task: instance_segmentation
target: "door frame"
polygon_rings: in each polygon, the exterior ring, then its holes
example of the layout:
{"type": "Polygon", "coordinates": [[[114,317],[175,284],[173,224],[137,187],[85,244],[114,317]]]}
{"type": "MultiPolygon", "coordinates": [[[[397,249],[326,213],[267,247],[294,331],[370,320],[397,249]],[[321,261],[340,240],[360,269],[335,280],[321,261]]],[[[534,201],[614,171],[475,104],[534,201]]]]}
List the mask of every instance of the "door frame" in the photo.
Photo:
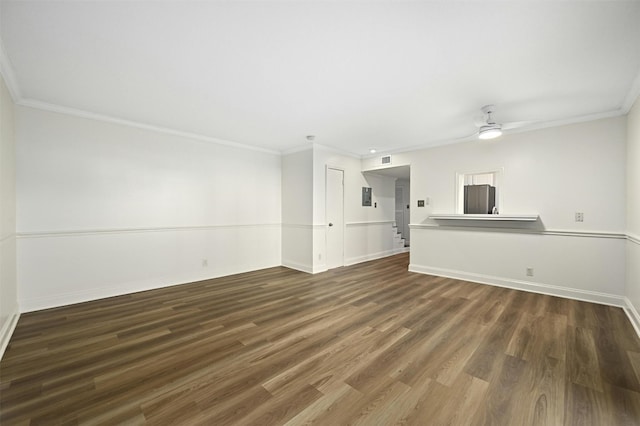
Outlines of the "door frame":
{"type": "Polygon", "coordinates": [[[328,206],[327,202],[329,190],[328,189],[328,177],[329,169],[333,169],[342,172],[342,210],[341,214],[342,218],[342,249],[341,264],[337,267],[345,266],[345,246],[346,224],[344,219],[345,203],[345,170],[343,167],[325,164],[325,218],[324,222],[325,236],[325,261],[327,269],[329,269],[328,236],[328,206]]]}

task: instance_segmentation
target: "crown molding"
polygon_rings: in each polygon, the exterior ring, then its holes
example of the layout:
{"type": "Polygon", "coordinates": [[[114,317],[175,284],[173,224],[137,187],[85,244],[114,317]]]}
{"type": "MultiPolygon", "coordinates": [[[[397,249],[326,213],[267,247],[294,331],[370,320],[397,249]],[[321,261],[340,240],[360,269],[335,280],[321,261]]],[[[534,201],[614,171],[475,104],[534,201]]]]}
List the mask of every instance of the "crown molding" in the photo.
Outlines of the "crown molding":
{"type": "MultiPolygon", "coordinates": [[[[518,129],[509,130],[503,137],[513,134],[526,133],[532,131],[594,121],[598,120],[623,116],[629,112],[622,109],[609,111],[600,113],[577,116],[565,119],[541,122],[518,129]]],[[[362,159],[370,159],[376,157],[429,149],[449,145],[466,142],[477,141],[476,133],[468,136],[458,138],[444,139],[406,147],[382,151],[375,154],[363,156],[362,159]]]]}
{"type": "Polygon", "coordinates": [[[281,155],[280,151],[255,146],[221,139],[184,131],[142,123],[83,110],[58,105],[23,97],[16,80],[14,71],[9,58],[7,54],[1,36],[0,38],[0,73],[15,104],[20,106],[64,114],[99,121],[147,130],[191,139],[205,142],[277,155],[281,155]]]}
{"type": "MultiPolygon", "coordinates": [[[[446,145],[470,141],[475,139],[475,134],[458,138],[442,139],[394,149],[382,151],[379,153],[362,155],[325,145],[315,143],[308,145],[301,145],[283,150],[274,150],[178,130],[124,119],[36,100],[23,97],[19,87],[9,58],[0,36],[0,72],[15,104],[26,107],[64,114],[163,133],[211,143],[277,155],[286,155],[307,150],[313,148],[320,148],[357,159],[368,159],[383,155],[388,155],[428,149],[446,145]]],[[[600,113],[574,117],[560,120],[541,122],[508,132],[514,134],[567,125],[626,115],[640,96],[640,69],[632,83],[632,84],[619,109],[600,113]]]]}
{"type": "Polygon", "coordinates": [[[535,130],[539,130],[548,128],[552,128],[582,123],[595,121],[603,119],[619,117],[624,115],[627,113],[621,109],[572,117],[559,120],[547,121],[533,124],[520,129],[509,130],[507,134],[514,134],[523,133],[535,130]]]}
{"type": "MultiPolygon", "coordinates": [[[[311,149],[319,149],[350,157],[356,159],[369,159],[375,157],[422,150],[474,140],[474,135],[461,138],[445,139],[427,143],[394,149],[370,155],[362,155],[321,144],[315,143],[308,145],[302,145],[288,149],[279,151],[202,135],[128,120],[124,119],[30,99],[19,99],[19,92],[11,76],[11,68],[7,67],[10,78],[5,75],[5,63],[2,57],[4,53],[0,47],[0,63],[5,81],[16,104],[20,106],[68,115],[152,131],[221,145],[278,155],[286,155],[311,149]]],[[[601,113],[579,116],[561,120],[542,122],[521,129],[511,130],[508,134],[515,134],[555,127],[581,123],[626,115],[629,110],[620,109],[601,113]]],[[[637,79],[638,84],[633,83],[640,91],[640,79],[637,79]]]]}
{"type": "Polygon", "coordinates": [[[15,103],[20,106],[57,113],[114,124],[152,131],[165,134],[211,143],[277,155],[281,155],[279,151],[254,146],[216,138],[194,133],[186,132],[169,128],[147,124],[110,116],[44,102],[31,99],[23,99],[15,103]]]}
{"type": "Polygon", "coordinates": [[[169,128],[142,123],[83,110],[63,106],[27,98],[23,98],[15,77],[11,63],[7,55],[1,37],[0,39],[0,72],[11,96],[16,105],[89,119],[167,134],[205,142],[277,155],[281,155],[280,151],[255,146],[216,138],[194,133],[177,130],[169,128]]]}

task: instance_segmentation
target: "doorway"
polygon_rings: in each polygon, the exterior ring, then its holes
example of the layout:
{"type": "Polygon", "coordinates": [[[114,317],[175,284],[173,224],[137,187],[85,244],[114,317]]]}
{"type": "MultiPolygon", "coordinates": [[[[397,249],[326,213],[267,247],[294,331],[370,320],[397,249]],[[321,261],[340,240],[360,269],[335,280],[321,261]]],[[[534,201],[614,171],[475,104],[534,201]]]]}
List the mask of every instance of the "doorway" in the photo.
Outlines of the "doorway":
{"type": "Polygon", "coordinates": [[[397,230],[401,235],[401,238],[404,239],[404,246],[409,248],[410,242],[410,234],[409,230],[410,214],[410,183],[409,179],[400,178],[396,180],[395,195],[395,218],[397,230]]]}
{"type": "Polygon", "coordinates": [[[327,251],[326,256],[327,268],[330,269],[344,266],[344,170],[330,167],[326,168],[326,219],[327,223],[326,242],[327,251]]]}

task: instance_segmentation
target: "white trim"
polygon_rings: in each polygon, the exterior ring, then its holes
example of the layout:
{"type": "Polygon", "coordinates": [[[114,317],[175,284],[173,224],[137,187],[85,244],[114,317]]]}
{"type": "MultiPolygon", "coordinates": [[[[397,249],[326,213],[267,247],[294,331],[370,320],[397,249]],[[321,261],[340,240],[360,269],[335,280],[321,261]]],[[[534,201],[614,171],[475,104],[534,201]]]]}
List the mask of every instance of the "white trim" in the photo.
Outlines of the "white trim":
{"type": "Polygon", "coordinates": [[[360,263],[390,256],[407,251],[408,248],[403,248],[401,249],[394,249],[388,250],[381,252],[368,254],[366,255],[353,257],[346,260],[345,262],[345,266],[349,266],[360,263]]]}
{"type": "Polygon", "coordinates": [[[281,155],[280,151],[273,150],[226,140],[189,132],[133,121],[125,119],[77,109],[44,102],[31,99],[22,99],[15,103],[20,106],[74,116],[77,117],[141,129],[206,142],[238,148],[267,153],[277,155],[281,155]]]}
{"type": "MultiPolygon", "coordinates": [[[[540,122],[516,129],[510,130],[502,136],[503,138],[515,133],[524,133],[535,130],[558,127],[575,124],[622,116],[626,115],[629,111],[622,108],[614,110],[557,120],[540,122]]],[[[477,132],[469,135],[460,137],[454,137],[432,141],[421,144],[396,148],[383,151],[389,155],[419,151],[449,145],[466,142],[477,141],[477,132]]],[[[377,152],[376,154],[362,155],[362,159],[367,160],[381,155],[377,152]]]]}
{"type": "Polygon", "coordinates": [[[13,308],[13,312],[9,315],[8,319],[0,331],[0,360],[1,360],[13,334],[17,325],[20,315],[20,313],[17,305],[13,308]]]}
{"type": "Polygon", "coordinates": [[[14,233],[10,233],[5,235],[1,237],[0,238],[0,243],[4,243],[4,242],[13,238],[16,238],[17,235],[14,233]]]}
{"type": "Polygon", "coordinates": [[[312,274],[316,274],[328,271],[327,265],[324,263],[316,265],[313,266],[312,274]]]}
{"type": "Polygon", "coordinates": [[[612,232],[606,231],[582,231],[560,230],[547,230],[540,232],[544,235],[577,237],[596,238],[624,239],[626,238],[625,234],[621,233],[612,232]]]}
{"type": "MultiPolygon", "coordinates": [[[[23,99],[15,79],[13,70],[0,41],[0,72],[3,77],[14,102],[20,106],[49,111],[142,129],[228,146],[279,155],[285,155],[309,149],[306,145],[302,145],[279,151],[188,132],[133,121],[49,103],[33,99],[23,99]]],[[[640,94],[640,73],[633,84],[620,109],[582,116],[553,121],[537,123],[517,130],[510,130],[509,133],[522,133],[537,130],[575,124],[626,115],[640,94]]],[[[443,139],[417,145],[401,147],[385,151],[387,155],[417,151],[458,143],[475,140],[477,135],[473,134],[465,137],[443,139]]],[[[330,146],[313,143],[313,145],[344,155],[357,159],[368,159],[381,156],[380,154],[362,155],[330,146]]],[[[393,167],[394,166],[385,164],[385,166],[393,167]]],[[[375,171],[375,169],[362,171],[375,171]]]]}
{"type": "Polygon", "coordinates": [[[529,234],[555,236],[579,237],[586,238],[600,238],[623,239],[629,239],[629,236],[623,233],[604,231],[556,230],[550,229],[542,230],[523,228],[486,227],[462,226],[443,226],[428,224],[410,224],[410,229],[454,231],[494,232],[513,233],[529,234]]]}
{"type": "Polygon", "coordinates": [[[298,224],[292,223],[286,224],[284,223],[280,225],[284,228],[292,228],[313,229],[317,229],[315,230],[322,229],[323,229],[328,225],[324,224],[298,224]]]}
{"type": "Polygon", "coordinates": [[[313,274],[313,266],[307,265],[292,261],[284,259],[282,261],[282,266],[291,269],[311,274],[313,274]]]}
{"type": "Polygon", "coordinates": [[[132,294],[152,290],[188,284],[213,279],[282,266],[281,262],[262,266],[249,268],[245,267],[229,273],[213,273],[210,275],[192,278],[186,278],[182,275],[167,276],[150,281],[130,282],[87,289],[57,293],[52,295],[18,300],[22,313],[36,311],[58,307],[71,305],[108,298],[132,294]]]}
{"type": "Polygon", "coordinates": [[[317,265],[307,265],[292,261],[283,259],[281,266],[302,272],[311,274],[315,274],[325,272],[328,270],[326,264],[322,263],[317,265]]]}
{"type": "Polygon", "coordinates": [[[313,229],[314,227],[314,225],[310,224],[287,224],[283,223],[282,226],[284,228],[303,229],[313,229]]]}
{"type": "Polygon", "coordinates": [[[625,297],[617,295],[546,284],[512,279],[441,268],[420,265],[410,264],[409,271],[425,274],[439,276],[491,285],[536,293],[595,303],[621,307],[626,307],[625,297]]]}
{"type": "Polygon", "coordinates": [[[634,243],[640,245],[640,236],[635,235],[631,234],[626,234],[626,237],[629,242],[634,243]]]}
{"type": "Polygon", "coordinates": [[[82,236],[112,234],[137,233],[160,232],[194,231],[199,230],[211,230],[226,229],[271,227],[276,228],[282,225],[278,223],[268,223],[264,224],[249,224],[217,225],[187,226],[162,227],[146,228],[122,228],[100,229],[74,230],[46,231],[19,232],[15,235],[18,239],[70,236],[82,236]]]}
{"type": "Polygon", "coordinates": [[[525,221],[534,222],[538,220],[539,216],[536,214],[433,214],[428,217],[429,219],[440,220],[452,220],[481,221],[525,221]]]}
{"type": "Polygon", "coordinates": [[[630,300],[626,297],[624,297],[625,305],[623,309],[629,319],[637,334],[640,338],[640,315],[630,300]]]}
{"type": "MultiPolygon", "coordinates": [[[[131,283],[74,291],[62,292],[51,295],[20,300],[19,302],[23,312],[31,312],[88,302],[108,298],[115,297],[179,285],[197,282],[197,280],[193,280],[188,282],[182,281],[174,281],[169,279],[164,282],[142,283],[135,285],[131,283]]],[[[203,279],[211,279],[218,278],[225,275],[214,275],[203,279]]]]}
{"type": "Polygon", "coordinates": [[[382,221],[365,221],[349,222],[344,224],[347,226],[360,226],[379,225],[383,225],[392,224],[392,225],[396,222],[393,220],[386,220],[382,221]]]}
{"type": "Polygon", "coordinates": [[[548,121],[536,123],[528,126],[512,130],[508,130],[508,134],[524,133],[535,130],[539,130],[548,128],[552,128],[582,123],[595,121],[610,118],[618,117],[626,115],[626,112],[621,109],[612,110],[603,112],[578,116],[557,120],[548,121]]]}

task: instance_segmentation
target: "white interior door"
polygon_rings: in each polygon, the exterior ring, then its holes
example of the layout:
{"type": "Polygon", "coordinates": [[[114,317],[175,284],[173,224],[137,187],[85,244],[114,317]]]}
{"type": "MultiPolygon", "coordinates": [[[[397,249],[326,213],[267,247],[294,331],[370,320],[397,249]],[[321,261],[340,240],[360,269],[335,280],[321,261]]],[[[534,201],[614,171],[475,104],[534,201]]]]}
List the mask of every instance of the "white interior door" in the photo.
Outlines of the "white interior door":
{"type": "Polygon", "coordinates": [[[344,174],[343,170],[331,168],[327,168],[326,183],[326,208],[327,230],[326,236],[327,246],[327,252],[326,256],[328,269],[344,266],[344,174]]]}

